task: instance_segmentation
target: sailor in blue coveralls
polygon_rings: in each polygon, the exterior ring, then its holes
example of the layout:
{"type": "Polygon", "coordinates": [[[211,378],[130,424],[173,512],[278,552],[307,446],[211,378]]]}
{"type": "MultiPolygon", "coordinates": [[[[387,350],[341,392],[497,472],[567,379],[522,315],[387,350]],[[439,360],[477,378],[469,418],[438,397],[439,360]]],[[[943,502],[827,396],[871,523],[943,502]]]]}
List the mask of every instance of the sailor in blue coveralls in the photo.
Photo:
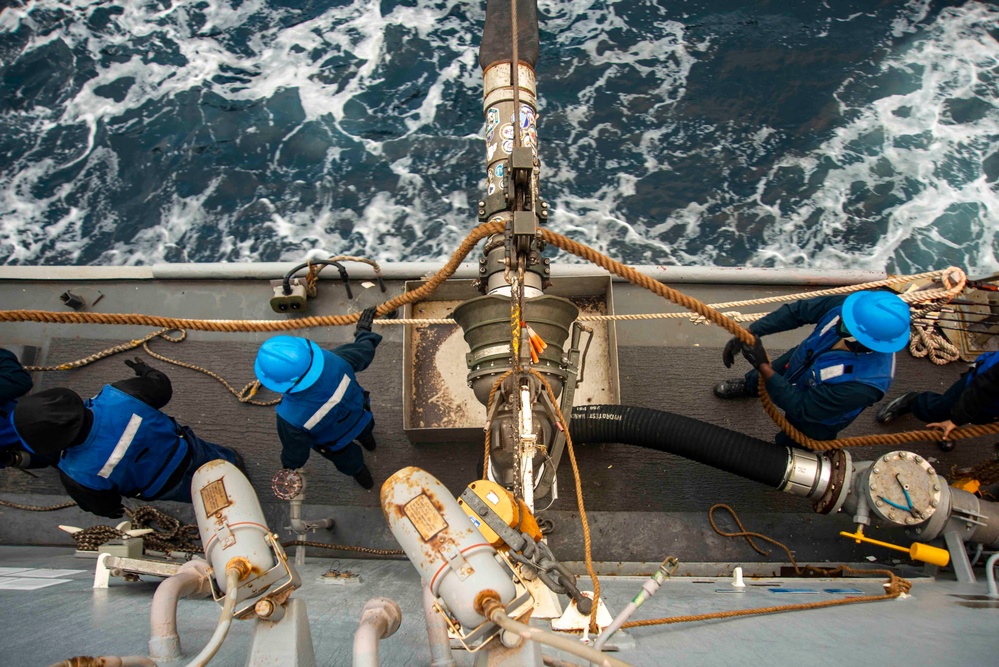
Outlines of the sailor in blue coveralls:
{"type": "Polygon", "coordinates": [[[11,466],[23,468],[38,468],[47,466],[53,463],[49,458],[28,453],[13,427],[12,416],[18,398],[30,391],[33,385],[30,374],[24,369],[15,355],[6,349],[0,348],[0,468],[11,466]]]}
{"type": "MultiPolygon", "coordinates": [[[[815,440],[832,440],[866,408],[885,396],[894,377],[894,353],[904,348],[908,342],[910,321],[908,305],[891,292],[861,291],[845,296],[840,295],[803,300],[784,305],[747,327],[757,337],[754,346],[745,345],[737,338],[732,338],[725,347],[722,361],[730,368],[738,350],[755,368],[742,378],[721,382],[713,392],[722,399],[757,395],[760,374],[765,378],[767,391],[775,404],[784,411],[789,422],[804,434],[815,440]],[[815,330],[800,344],[770,363],[759,337],[773,333],[795,329],[807,324],[816,324],[815,330]]],[[[779,444],[794,445],[793,440],[782,431],[775,439],[779,444]]]]}
{"type": "Polygon", "coordinates": [[[191,482],[194,472],[210,460],[223,459],[243,468],[242,457],[235,451],[200,439],[190,429],[159,410],[172,398],[172,386],[168,377],[137,359],[124,362],[135,371],[136,377],[104,386],[98,395],[85,401],[73,391],[65,388],[49,389],[24,397],[15,408],[13,422],[18,434],[32,452],[57,458],[61,480],[67,492],[83,510],[105,517],[117,518],[123,515],[122,497],[191,502],[191,482]]]}
{"type": "Polygon", "coordinates": [[[375,351],[383,337],[370,331],[376,308],[369,308],[363,312],[356,326],[353,342],[338,347],[331,351],[321,349],[315,342],[301,337],[277,336],[267,340],[260,348],[255,363],[255,372],[262,385],[284,395],[277,407],[277,431],[282,444],[281,461],[283,468],[296,469],[304,467],[312,449],[332,462],[340,473],[353,477],[365,490],[373,487],[373,479],[366,465],[359,445],[371,452],[377,446],[373,436],[374,422],[367,392],[358,384],[355,374],[367,368],[374,359],[375,351]]]}
{"type": "Polygon", "coordinates": [[[920,420],[926,422],[928,427],[943,431],[942,436],[945,440],[954,428],[968,424],[987,424],[999,419],[999,352],[987,352],[977,358],[972,369],[965,373],[942,394],[934,392],[909,392],[891,401],[878,412],[877,421],[886,424],[904,414],[911,413],[920,420]]]}

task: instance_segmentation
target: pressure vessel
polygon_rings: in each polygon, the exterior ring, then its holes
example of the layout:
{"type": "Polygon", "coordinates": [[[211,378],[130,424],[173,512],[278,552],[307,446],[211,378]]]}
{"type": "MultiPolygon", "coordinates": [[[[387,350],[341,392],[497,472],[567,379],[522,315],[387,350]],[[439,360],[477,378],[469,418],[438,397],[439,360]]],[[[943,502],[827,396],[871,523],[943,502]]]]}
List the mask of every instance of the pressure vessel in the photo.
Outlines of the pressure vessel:
{"type": "Polygon", "coordinates": [[[505,605],[514,599],[516,592],[512,578],[496,558],[496,551],[475,527],[446,487],[428,472],[416,467],[406,467],[387,479],[381,490],[381,503],[385,518],[393,534],[434,595],[442,600],[464,631],[470,631],[487,620],[475,610],[477,597],[485,591],[492,591],[505,605]]]}
{"type": "Polygon", "coordinates": [[[274,553],[266,540],[269,530],[257,496],[248,479],[230,462],[220,459],[208,462],[197,470],[192,479],[192,500],[206,559],[212,567],[220,589],[225,592],[225,569],[230,560],[237,557],[245,558],[250,564],[250,573],[247,579],[252,579],[276,566],[274,553]]]}

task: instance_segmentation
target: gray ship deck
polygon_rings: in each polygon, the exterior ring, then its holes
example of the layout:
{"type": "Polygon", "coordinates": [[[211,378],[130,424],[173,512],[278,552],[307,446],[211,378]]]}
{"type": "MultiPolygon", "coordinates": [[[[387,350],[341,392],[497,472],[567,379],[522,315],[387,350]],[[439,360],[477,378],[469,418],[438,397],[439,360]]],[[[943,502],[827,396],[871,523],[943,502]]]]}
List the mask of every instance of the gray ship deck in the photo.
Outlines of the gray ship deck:
{"type": "MultiPolygon", "coordinates": [[[[655,565],[630,568],[627,563],[657,563],[670,554],[685,563],[705,563],[686,572],[703,576],[727,574],[734,564],[759,563],[758,573],[780,575],[778,556],[761,557],[743,541],[719,537],[710,527],[706,510],[719,501],[735,507],[747,528],[786,542],[800,562],[900,564],[901,554],[844,540],[837,532],[853,527],[846,516],[817,516],[806,501],[675,456],[618,445],[578,446],[584,497],[592,528],[594,558],[604,573],[651,572],[655,565]]],[[[639,649],[622,657],[638,664],[732,664],[754,658],[898,664],[991,662],[997,647],[994,605],[972,603],[958,596],[984,593],[984,586],[926,582],[908,599],[835,610],[635,631],[639,649]],[[858,628],[875,629],[890,641],[857,638],[858,628]]],[[[397,549],[378,508],[378,484],[404,465],[419,465],[441,479],[456,496],[474,478],[481,447],[473,444],[410,443],[402,431],[402,329],[396,325],[376,329],[385,336],[374,364],[358,378],[371,393],[379,449],[365,456],[377,482],[374,491],[364,491],[317,455],[310,460],[304,518],[334,516],[336,528],[313,536],[318,541],[397,549]]],[[[0,565],[88,569],[68,583],[35,591],[3,591],[0,618],[17,639],[5,664],[42,664],[82,653],[144,654],[151,584],[116,585],[106,594],[89,592],[90,561],[50,559],[51,550],[0,548],[0,565]],[[82,619],[38,645],[31,629],[49,625],[53,617],[82,619]],[[143,618],[143,623],[115,624],[126,615],[143,618]]],[[[711,395],[712,384],[734,374],[720,364],[720,350],[729,335],[717,327],[670,320],[617,323],[621,403],[671,411],[768,440],[777,430],[755,400],[724,402],[711,395]]],[[[383,643],[384,664],[427,664],[416,574],[407,562],[346,560],[349,554],[311,550],[304,580],[315,581],[334,555],[367,579],[353,594],[307,584],[299,594],[308,600],[319,664],[347,664],[350,640],[365,598],[378,594],[412,602],[399,634],[383,643]]],[[[218,383],[202,374],[148,359],[172,378],[175,396],[166,411],[207,439],[240,450],[273,530],[289,540],[287,505],[270,494],[269,477],[280,467],[273,409],[241,404],[218,383]]],[[[267,281],[174,281],[90,282],[73,286],[86,295],[105,294],[96,310],[221,319],[277,319],[267,306],[267,281]]],[[[39,345],[42,365],[66,362],[147,333],[144,327],[0,323],[0,345],[39,345]]],[[[190,331],[185,342],[174,346],[157,339],[150,346],[162,355],[211,368],[239,388],[253,379],[252,363],[257,347],[269,334],[219,334],[190,331]]],[[[714,593],[724,585],[677,579],[640,612],[643,618],[785,602],[757,587],[738,597],[714,593]]],[[[55,524],[86,526],[107,522],[73,508],[45,514],[0,508],[0,545],[59,545],[67,555],[73,542],[55,524]]],[[[557,526],[549,541],[556,556],[565,561],[583,560],[582,535],[567,461],[562,461],[559,498],[547,515],[557,526]]],[[[119,354],[77,370],[35,373],[35,390],[65,385],[87,396],[130,373],[119,354]]],[[[35,479],[15,470],[0,470],[0,499],[47,506],[66,499],[55,473],[43,469],[35,479]]],[[[902,352],[890,398],[910,389],[944,389],[964,369],[959,363],[939,368],[902,352]]],[[[3,307],[62,310],[57,297],[68,285],[55,281],[0,281],[3,307]]],[[[943,453],[931,442],[907,448],[926,456],[941,473],[980,461],[991,452],[991,440],[963,440],[953,452],[943,453]]],[[[793,287],[691,284],[674,286],[707,303],[797,291],[793,287]]],[[[355,284],[356,300],[348,304],[338,283],[324,283],[313,313],[353,312],[382,300],[382,294],[355,284]]],[[[616,313],[660,312],[678,308],[634,286],[614,283],[616,313]]],[[[183,601],[181,619],[211,619],[205,630],[182,635],[189,649],[205,643],[219,608],[206,601],[183,601]]],[[[617,579],[605,585],[614,613],[639,590],[639,580],[617,579]]],[[[303,334],[329,345],[350,340],[350,328],[312,330],[303,334]]],[[[249,632],[237,626],[217,664],[241,664],[239,634],[249,632]]],[[[880,429],[869,410],[844,434],[859,435],[880,429]]],[[[770,336],[771,353],[797,343],[802,332],[770,336]]],[[[194,521],[190,506],[162,502],[159,507],[187,522],[194,521]]],[[[901,531],[871,530],[871,537],[908,545],[901,531]]],[[[869,459],[894,448],[873,446],[853,455],[869,459]]],[[[891,430],[914,429],[916,421],[903,417],[891,430]]],[[[390,281],[389,294],[400,292],[402,284],[390,281]]],[[[879,582],[855,586],[872,593],[879,582]]]]}
{"type": "MultiPolygon", "coordinates": [[[[982,586],[914,579],[910,596],[894,600],[801,612],[632,629],[616,656],[637,666],[686,665],[742,666],[748,664],[993,665],[999,641],[995,632],[999,601],[981,600],[982,586]]],[[[148,611],[155,580],[129,584],[113,579],[109,590],[90,590],[92,560],[83,560],[43,547],[0,547],[0,560],[4,567],[54,568],[87,571],[66,576],[63,583],[35,590],[0,590],[3,626],[7,635],[2,664],[43,667],[76,655],[145,655],[149,636],[148,611]],[[73,622],[55,624],[52,619],[69,619],[73,622]],[[39,641],[39,628],[44,628],[44,641],[39,641]]],[[[388,593],[403,609],[403,621],[396,634],[380,642],[380,664],[394,666],[431,664],[421,609],[419,576],[407,561],[350,560],[349,569],[360,576],[360,584],[334,585],[320,581],[327,562],[314,560],[301,569],[304,586],[293,595],[307,602],[317,663],[325,667],[350,666],[352,639],[365,600],[388,593]]],[[[880,579],[821,580],[751,579],[744,593],[734,593],[728,579],[695,577],[670,579],[637,613],[635,618],[655,618],[844,598],[844,594],[825,591],[849,588],[870,596],[883,593],[880,579]],[[809,593],[774,593],[769,589],[790,586],[809,593]]],[[[182,599],[178,608],[178,627],[187,659],[208,641],[218,617],[219,606],[211,600],[182,599]]],[[[234,667],[245,664],[253,623],[237,621],[212,665],[234,667]]],[[[612,609],[620,611],[641,587],[641,577],[602,578],[603,595],[612,609]]],[[[463,651],[453,652],[460,667],[472,665],[473,656],[463,651]]],[[[580,659],[546,648],[544,653],[577,663],[580,659]]]]}

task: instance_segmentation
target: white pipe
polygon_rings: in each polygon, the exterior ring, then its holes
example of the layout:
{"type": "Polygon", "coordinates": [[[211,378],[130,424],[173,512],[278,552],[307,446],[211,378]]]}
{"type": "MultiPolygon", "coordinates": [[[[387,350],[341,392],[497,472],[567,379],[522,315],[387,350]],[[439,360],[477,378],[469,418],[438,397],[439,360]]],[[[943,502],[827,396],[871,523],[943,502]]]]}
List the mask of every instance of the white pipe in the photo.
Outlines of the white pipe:
{"type": "Polygon", "coordinates": [[[994,568],[997,560],[999,560],[999,552],[990,556],[986,563],[986,575],[989,597],[995,598],[999,598],[999,588],[998,590],[994,572],[994,568]]]}
{"type": "Polygon", "coordinates": [[[161,582],[157,588],[153,598],[150,616],[150,628],[149,651],[151,659],[165,661],[176,661],[182,657],[181,645],[176,623],[177,607],[180,598],[210,592],[208,566],[206,561],[198,559],[183,564],[177,573],[161,582]]]}
{"type": "Polygon", "coordinates": [[[401,623],[402,614],[398,604],[391,599],[379,597],[368,600],[362,610],[360,624],[354,636],[353,651],[353,667],[378,667],[378,641],[395,633],[401,623]]]}
{"type": "Polygon", "coordinates": [[[238,568],[228,568],[226,572],[226,594],[217,628],[207,644],[202,650],[186,667],[204,667],[214,657],[227,635],[231,625],[237,601],[237,590],[241,574],[238,568]]]}
{"type": "MultiPolygon", "coordinates": [[[[334,518],[328,518],[312,521],[302,520],[302,509],[307,485],[305,474],[300,474],[301,489],[290,501],[289,517],[290,529],[298,535],[302,540],[310,530],[329,529],[334,526],[334,518]]],[[[305,564],[305,547],[297,544],[294,563],[300,566],[305,564]]]]}
{"type": "Polygon", "coordinates": [[[572,654],[585,659],[601,667],[634,667],[628,663],[603,653],[583,644],[578,640],[560,636],[546,631],[540,628],[533,627],[517,621],[507,615],[501,604],[494,602],[487,612],[489,619],[505,630],[514,633],[525,640],[537,642],[572,654]]]}
{"type": "Polygon", "coordinates": [[[456,667],[450,644],[447,626],[442,616],[434,607],[434,597],[426,583],[423,583],[423,609],[432,661],[430,667],[456,667]]]}

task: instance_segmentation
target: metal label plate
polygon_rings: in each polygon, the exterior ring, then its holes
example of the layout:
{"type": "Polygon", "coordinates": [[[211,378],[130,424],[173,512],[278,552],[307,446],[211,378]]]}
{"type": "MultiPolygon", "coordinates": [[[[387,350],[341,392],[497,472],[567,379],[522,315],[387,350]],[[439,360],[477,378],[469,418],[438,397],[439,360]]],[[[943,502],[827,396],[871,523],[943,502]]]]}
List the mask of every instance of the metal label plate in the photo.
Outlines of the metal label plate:
{"type": "Polygon", "coordinates": [[[206,515],[211,516],[232,504],[226,492],[223,479],[218,479],[203,487],[200,492],[206,515]]]}
{"type": "Polygon", "coordinates": [[[419,532],[424,541],[428,541],[449,525],[426,494],[422,494],[405,504],[404,509],[407,516],[419,532]]]}

